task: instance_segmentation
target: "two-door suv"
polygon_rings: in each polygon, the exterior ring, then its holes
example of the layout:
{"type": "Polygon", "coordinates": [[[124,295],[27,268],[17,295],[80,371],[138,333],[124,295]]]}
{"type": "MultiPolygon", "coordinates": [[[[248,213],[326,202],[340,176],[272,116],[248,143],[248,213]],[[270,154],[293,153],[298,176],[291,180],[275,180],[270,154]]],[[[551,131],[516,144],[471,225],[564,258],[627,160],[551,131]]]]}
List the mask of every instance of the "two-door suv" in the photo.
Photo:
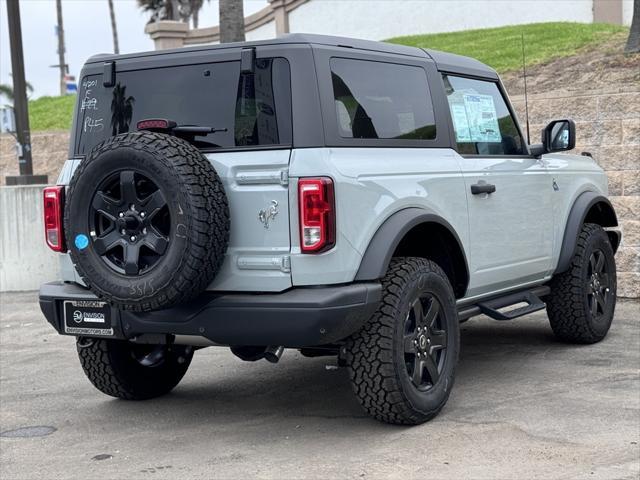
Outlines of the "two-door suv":
{"type": "Polygon", "coordinates": [[[148,399],[171,391],[185,374],[195,350],[209,346],[226,346],[241,359],[278,361],[285,347],[298,349],[306,356],[334,355],[348,369],[355,393],[365,410],[380,421],[404,424],[424,423],[441,411],[452,389],[459,350],[459,323],[479,314],[505,321],[546,308],[554,334],[564,342],[591,343],[604,339],[612,321],[616,299],[615,252],[620,240],[615,212],[607,198],[607,178],[589,155],[553,154],[575,148],[575,124],[569,119],[554,120],[542,131],[542,144],[528,145],[496,71],[475,60],[441,52],[353,39],[295,34],[268,41],[198,47],[127,55],[98,55],[89,59],[82,70],[68,159],[56,184],[44,191],[46,242],[60,254],[62,280],[41,286],[39,305],[58,333],[76,336],[79,359],[90,382],[105,394],[126,399],[148,399]]]}

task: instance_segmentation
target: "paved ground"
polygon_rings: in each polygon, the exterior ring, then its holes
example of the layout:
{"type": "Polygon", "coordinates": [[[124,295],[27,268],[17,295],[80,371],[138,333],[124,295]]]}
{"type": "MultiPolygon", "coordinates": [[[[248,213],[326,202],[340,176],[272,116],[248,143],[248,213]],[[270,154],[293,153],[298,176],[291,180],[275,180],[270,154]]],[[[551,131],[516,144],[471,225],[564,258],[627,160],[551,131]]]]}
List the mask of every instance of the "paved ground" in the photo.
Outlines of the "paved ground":
{"type": "Polygon", "coordinates": [[[419,427],[408,428],[379,424],[363,415],[352,395],[345,370],[326,370],[324,359],[308,359],[288,350],[279,365],[241,363],[224,348],[198,351],[190,370],[178,389],[164,398],[138,403],[113,400],[95,391],[84,377],[76,358],[73,338],[56,336],[37,309],[34,294],[1,295],[0,348],[0,428],[3,432],[21,427],[46,426],[56,428],[50,435],[28,438],[0,438],[0,478],[28,478],[294,478],[307,477],[368,478],[391,477],[410,478],[639,478],[640,470],[640,303],[621,302],[609,337],[599,345],[578,347],[555,343],[544,314],[504,323],[477,318],[463,325],[462,352],[456,386],[446,408],[434,421],[419,427]]]}

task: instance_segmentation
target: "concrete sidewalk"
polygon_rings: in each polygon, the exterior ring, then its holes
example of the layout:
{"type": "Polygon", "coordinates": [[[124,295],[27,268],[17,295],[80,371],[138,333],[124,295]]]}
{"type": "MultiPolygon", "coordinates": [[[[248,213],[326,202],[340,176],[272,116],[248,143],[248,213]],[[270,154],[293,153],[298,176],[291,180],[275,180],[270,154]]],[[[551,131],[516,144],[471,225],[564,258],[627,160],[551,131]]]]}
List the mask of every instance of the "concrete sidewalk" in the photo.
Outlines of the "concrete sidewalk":
{"type": "Polygon", "coordinates": [[[76,357],[74,338],[58,336],[41,315],[34,293],[0,295],[0,431],[32,426],[52,427],[31,432],[49,435],[26,438],[0,438],[0,479],[99,478],[381,478],[591,478],[638,478],[640,474],[640,302],[619,302],[612,331],[602,343],[590,346],[568,346],[554,341],[544,313],[505,323],[479,318],[462,325],[462,351],[455,388],[445,410],[432,422],[411,428],[380,424],[363,414],[351,392],[346,370],[324,368],[332,360],[302,358],[297,352],[287,351],[279,365],[240,362],[227,349],[211,348],[197,352],[188,374],[171,395],[147,402],[128,402],[112,399],[96,391],[85,378],[76,357]]]}

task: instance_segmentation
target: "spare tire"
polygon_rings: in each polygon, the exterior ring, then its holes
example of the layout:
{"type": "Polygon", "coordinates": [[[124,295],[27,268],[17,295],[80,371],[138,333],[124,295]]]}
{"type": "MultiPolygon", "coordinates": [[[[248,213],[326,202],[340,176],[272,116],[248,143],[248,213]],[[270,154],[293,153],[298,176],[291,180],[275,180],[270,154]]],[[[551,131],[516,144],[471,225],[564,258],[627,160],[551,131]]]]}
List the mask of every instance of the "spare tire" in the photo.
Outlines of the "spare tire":
{"type": "Polygon", "coordinates": [[[173,136],[150,132],[136,132],[114,136],[97,145],[76,170],[70,183],[65,210],[65,231],[71,257],[79,274],[87,285],[98,297],[124,310],[147,311],[169,307],[193,298],[203,291],[214,278],[222,263],[228,244],[230,222],[228,204],[222,183],[211,163],[192,144],[173,136]]]}

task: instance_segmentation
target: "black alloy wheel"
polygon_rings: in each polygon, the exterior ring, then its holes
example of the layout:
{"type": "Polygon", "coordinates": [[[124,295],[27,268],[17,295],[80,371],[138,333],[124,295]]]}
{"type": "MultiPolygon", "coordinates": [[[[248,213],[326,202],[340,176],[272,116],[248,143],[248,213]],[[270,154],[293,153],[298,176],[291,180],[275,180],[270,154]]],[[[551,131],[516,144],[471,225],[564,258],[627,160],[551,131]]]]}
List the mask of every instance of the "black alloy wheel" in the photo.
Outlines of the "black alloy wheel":
{"type": "Polygon", "coordinates": [[[429,293],[424,293],[415,301],[405,319],[404,348],[406,370],[414,386],[421,391],[427,390],[435,385],[440,377],[447,352],[447,337],[445,321],[441,313],[441,306],[436,297],[429,293]]]}
{"type": "Polygon", "coordinates": [[[91,233],[95,250],[109,267],[121,274],[135,276],[145,273],[155,266],[168,247],[171,224],[171,219],[165,196],[155,183],[145,176],[132,170],[124,170],[110,176],[98,187],[89,210],[91,233]]]}
{"type": "Polygon", "coordinates": [[[608,305],[611,300],[611,279],[607,269],[607,264],[605,254],[602,250],[596,249],[591,254],[589,259],[587,275],[587,289],[586,287],[588,305],[593,321],[597,323],[602,320],[608,310],[608,305]]]}

